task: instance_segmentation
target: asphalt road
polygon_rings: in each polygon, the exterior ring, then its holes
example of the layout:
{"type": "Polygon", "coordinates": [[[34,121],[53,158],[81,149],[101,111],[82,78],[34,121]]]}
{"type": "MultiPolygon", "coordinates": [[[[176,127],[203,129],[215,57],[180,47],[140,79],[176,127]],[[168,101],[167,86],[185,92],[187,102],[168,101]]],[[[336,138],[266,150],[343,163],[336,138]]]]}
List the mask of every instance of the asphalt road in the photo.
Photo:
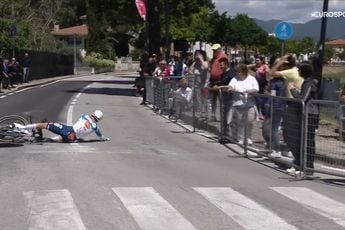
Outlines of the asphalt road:
{"type": "Polygon", "coordinates": [[[16,145],[0,147],[0,230],[38,229],[95,230],[132,230],[136,229],[153,230],[181,230],[198,229],[202,230],[273,229],[345,229],[345,198],[344,182],[331,180],[296,181],[290,176],[238,155],[213,140],[193,133],[189,133],[183,128],[153,113],[148,107],[140,106],[140,99],[134,95],[133,78],[108,74],[86,76],[81,78],[66,80],[25,90],[0,99],[1,115],[31,113],[36,121],[42,118],[68,123],[77,120],[81,113],[89,113],[99,108],[106,114],[100,124],[102,133],[112,140],[108,142],[98,142],[96,136],[90,136],[89,142],[68,144],[53,143],[16,145]],[[339,186],[331,182],[340,182],[339,186]]]}

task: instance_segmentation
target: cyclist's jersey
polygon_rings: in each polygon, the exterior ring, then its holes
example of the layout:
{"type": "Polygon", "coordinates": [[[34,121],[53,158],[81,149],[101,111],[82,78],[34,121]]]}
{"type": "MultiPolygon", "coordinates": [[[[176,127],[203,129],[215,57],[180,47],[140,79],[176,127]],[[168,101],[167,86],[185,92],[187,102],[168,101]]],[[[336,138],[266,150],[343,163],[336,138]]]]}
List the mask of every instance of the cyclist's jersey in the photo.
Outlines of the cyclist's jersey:
{"type": "Polygon", "coordinates": [[[73,129],[76,135],[76,138],[79,139],[84,137],[92,133],[93,132],[95,132],[98,137],[101,137],[102,135],[98,127],[96,122],[94,122],[90,116],[86,114],[83,114],[79,119],[73,126],[73,129]]]}

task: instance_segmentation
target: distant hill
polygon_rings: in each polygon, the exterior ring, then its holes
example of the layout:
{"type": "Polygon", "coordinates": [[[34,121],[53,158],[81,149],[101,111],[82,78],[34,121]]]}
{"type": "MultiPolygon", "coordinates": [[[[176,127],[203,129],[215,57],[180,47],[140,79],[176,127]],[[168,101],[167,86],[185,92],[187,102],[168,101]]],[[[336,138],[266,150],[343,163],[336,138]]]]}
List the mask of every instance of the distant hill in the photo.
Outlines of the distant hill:
{"type": "MultiPolygon", "coordinates": [[[[316,41],[318,41],[320,36],[321,19],[315,19],[305,23],[291,23],[294,31],[293,35],[291,39],[295,39],[297,40],[302,38],[308,36],[312,38],[316,41]]],[[[326,38],[328,39],[345,38],[345,17],[341,17],[337,18],[327,18],[327,29],[326,38]]],[[[254,19],[257,25],[261,27],[261,28],[269,33],[273,33],[275,25],[281,20],[275,20],[263,21],[258,19],[254,19]]]]}

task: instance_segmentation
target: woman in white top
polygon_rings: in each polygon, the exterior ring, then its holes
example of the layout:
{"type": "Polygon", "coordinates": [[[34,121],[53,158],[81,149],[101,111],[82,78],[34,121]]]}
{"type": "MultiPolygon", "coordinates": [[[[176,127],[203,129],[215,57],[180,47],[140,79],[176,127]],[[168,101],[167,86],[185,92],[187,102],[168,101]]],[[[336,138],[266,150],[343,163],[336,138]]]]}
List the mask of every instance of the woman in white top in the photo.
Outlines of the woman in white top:
{"type": "Polygon", "coordinates": [[[247,132],[248,139],[247,142],[251,146],[252,142],[251,138],[253,123],[256,118],[257,114],[257,110],[255,106],[255,98],[247,94],[253,93],[257,93],[259,90],[259,86],[257,81],[254,76],[248,75],[248,67],[245,65],[239,65],[237,68],[237,76],[231,80],[228,86],[228,90],[233,92],[233,120],[232,120],[234,127],[233,132],[234,130],[233,137],[238,141],[239,145],[244,143],[244,131],[245,125],[248,125],[247,132]],[[248,110],[248,115],[246,118],[245,113],[248,110]]]}

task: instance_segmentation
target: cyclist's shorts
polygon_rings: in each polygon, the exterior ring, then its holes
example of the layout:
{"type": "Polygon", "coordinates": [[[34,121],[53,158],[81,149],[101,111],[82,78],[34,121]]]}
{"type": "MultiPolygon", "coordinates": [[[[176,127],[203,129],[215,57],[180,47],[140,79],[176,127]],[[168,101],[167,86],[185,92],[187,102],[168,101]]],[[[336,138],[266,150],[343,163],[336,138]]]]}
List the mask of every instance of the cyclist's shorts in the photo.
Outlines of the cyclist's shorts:
{"type": "Polygon", "coordinates": [[[52,132],[61,136],[62,136],[64,142],[74,141],[71,138],[71,136],[76,136],[74,135],[70,135],[75,133],[72,126],[68,126],[63,124],[57,123],[48,123],[47,129],[52,132]]]}

